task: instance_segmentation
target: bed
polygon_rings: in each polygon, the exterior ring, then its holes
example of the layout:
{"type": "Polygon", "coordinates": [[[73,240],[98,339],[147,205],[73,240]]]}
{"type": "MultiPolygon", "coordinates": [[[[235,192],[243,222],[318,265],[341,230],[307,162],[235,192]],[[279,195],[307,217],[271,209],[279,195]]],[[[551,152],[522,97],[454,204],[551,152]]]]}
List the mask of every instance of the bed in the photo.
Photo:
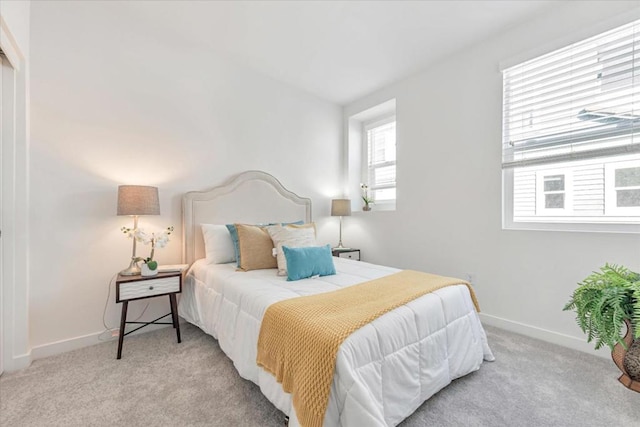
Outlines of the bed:
{"type": "MultiPolygon", "coordinates": [[[[294,281],[278,276],[273,269],[262,269],[245,272],[236,270],[235,263],[207,263],[201,224],[253,223],[257,224],[303,221],[309,224],[312,219],[311,200],[289,192],[275,177],[260,171],[249,171],[236,176],[224,184],[205,191],[188,192],[183,199],[183,262],[191,265],[185,281],[178,311],[183,318],[217,339],[221,348],[233,362],[240,376],[257,384],[265,397],[290,418],[289,426],[299,425],[290,395],[286,393],[272,375],[258,366],[256,360],[258,337],[263,316],[270,305],[290,298],[335,290],[390,275],[399,271],[393,268],[341,258],[333,259],[337,274],[294,281]]],[[[494,359],[468,289],[464,284],[443,288],[418,298],[383,315],[351,334],[339,347],[324,422],[324,426],[392,426],[398,424],[417,409],[423,402],[456,379],[479,369],[484,359],[490,361],[494,359]]]]}

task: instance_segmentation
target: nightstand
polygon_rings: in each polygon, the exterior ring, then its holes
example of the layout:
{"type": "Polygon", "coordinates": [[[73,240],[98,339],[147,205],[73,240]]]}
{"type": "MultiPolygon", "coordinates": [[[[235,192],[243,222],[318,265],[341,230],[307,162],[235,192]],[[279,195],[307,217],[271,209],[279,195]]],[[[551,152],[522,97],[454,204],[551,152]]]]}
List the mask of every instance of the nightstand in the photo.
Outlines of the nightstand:
{"type": "Polygon", "coordinates": [[[332,255],[335,257],[346,258],[355,260],[360,261],[360,249],[348,248],[341,249],[333,248],[332,251],[332,255]]]}
{"type": "Polygon", "coordinates": [[[182,282],[182,272],[169,272],[167,273],[159,273],[154,276],[126,276],[118,275],[116,282],[116,303],[122,303],[122,308],[118,346],[117,359],[121,359],[123,341],[123,337],[146,326],[153,324],[170,324],[176,329],[177,343],[181,342],[180,330],[178,318],[176,295],[181,292],[182,282]],[[148,322],[127,322],[126,319],[129,300],[130,301],[167,295],[170,296],[169,297],[171,312],[152,321],[148,322]],[[126,333],[125,332],[126,324],[140,324],[140,326],[126,333]],[[172,322],[158,322],[167,316],[171,316],[172,322]]]}

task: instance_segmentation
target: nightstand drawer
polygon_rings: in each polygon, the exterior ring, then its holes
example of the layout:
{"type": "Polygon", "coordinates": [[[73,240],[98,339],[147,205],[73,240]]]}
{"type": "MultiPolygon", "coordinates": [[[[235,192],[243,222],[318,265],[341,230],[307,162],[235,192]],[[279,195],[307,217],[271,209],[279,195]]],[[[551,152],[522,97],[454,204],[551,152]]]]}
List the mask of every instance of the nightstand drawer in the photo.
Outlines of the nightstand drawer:
{"type": "Polygon", "coordinates": [[[180,291],[180,276],[175,276],[171,277],[168,277],[153,279],[120,283],[119,288],[119,300],[127,300],[147,297],[180,291]]]}
{"type": "Polygon", "coordinates": [[[352,259],[356,261],[360,261],[360,249],[344,250],[337,250],[333,249],[332,255],[336,257],[343,258],[352,259]]]}

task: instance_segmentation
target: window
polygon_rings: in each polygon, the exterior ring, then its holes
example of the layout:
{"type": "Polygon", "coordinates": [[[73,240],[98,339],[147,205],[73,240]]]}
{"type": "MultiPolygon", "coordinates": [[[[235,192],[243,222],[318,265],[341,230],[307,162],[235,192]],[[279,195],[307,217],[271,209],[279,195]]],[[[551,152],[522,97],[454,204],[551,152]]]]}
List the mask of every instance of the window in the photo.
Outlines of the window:
{"type": "Polygon", "coordinates": [[[347,180],[347,193],[351,198],[353,211],[359,211],[364,207],[362,197],[363,193],[362,184],[367,185],[366,193],[369,199],[373,200],[372,211],[394,211],[396,207],[396,190],[397,186],[396,177],[396,99],[390,99],[362,110],[347,113],[347,162],[346,166],[347,180]]]}
{"type": "Polygon", "coordinates": [[[605,181],[606,189],[605,194],[606,210],[612,214],[624,216],[640,216],[640,161],[634,162],[617,162],[607,164],[605,170],[606,176],[605,181]]]}
{"type": "Polygon", "coordinates": [[[536,215],[552,216],[565,215],[571,214],[571,179],[569,171],[561,169],[557,170],[541,171],[537,172],[536,189],[537,189],[536,198],[536,215]]]}
{"type": "Polygon", "coordinates": [[[364,129],[363,133],[366,156],[366,165],[364,168],[366,175],[364,179],[368,186],[371,192],[370,194],[377,205],[396,201],[396,126],[395,115],[384,119],[364,124],[364,129]]]}
{"type": "Polygon", "coordinates": [[[507,228],[532,228],[525,223],[632,224],[631,230],[638,231],[640,222],[640,20],[512,67],[503,70],[503,135],[504,223],[507,228]]]}

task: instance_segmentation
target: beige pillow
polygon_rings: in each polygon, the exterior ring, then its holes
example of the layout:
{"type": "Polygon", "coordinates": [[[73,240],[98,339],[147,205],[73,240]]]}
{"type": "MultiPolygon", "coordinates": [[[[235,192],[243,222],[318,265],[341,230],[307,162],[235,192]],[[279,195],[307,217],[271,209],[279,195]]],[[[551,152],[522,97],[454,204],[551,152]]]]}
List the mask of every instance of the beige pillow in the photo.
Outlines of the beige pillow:
{"type": "Polygon", "coordinates": [[[276,225],[267,227],[267,230],[277,251],[277,259],[278,275],[283,276],[287,275],[286,259],[282,246],[293,247],[302,247],[317,246],[315,223],[301,225],[276,225]]]}
{"type": "Polygon", "coordinates": [[[237,230],[238,236],[240,259],[239,269],[245,271],[274,268],[277,268],[277,260],[272,254],[274,245],[270,236],[265,227],[243,224],[235,224],[237,230]]]}

